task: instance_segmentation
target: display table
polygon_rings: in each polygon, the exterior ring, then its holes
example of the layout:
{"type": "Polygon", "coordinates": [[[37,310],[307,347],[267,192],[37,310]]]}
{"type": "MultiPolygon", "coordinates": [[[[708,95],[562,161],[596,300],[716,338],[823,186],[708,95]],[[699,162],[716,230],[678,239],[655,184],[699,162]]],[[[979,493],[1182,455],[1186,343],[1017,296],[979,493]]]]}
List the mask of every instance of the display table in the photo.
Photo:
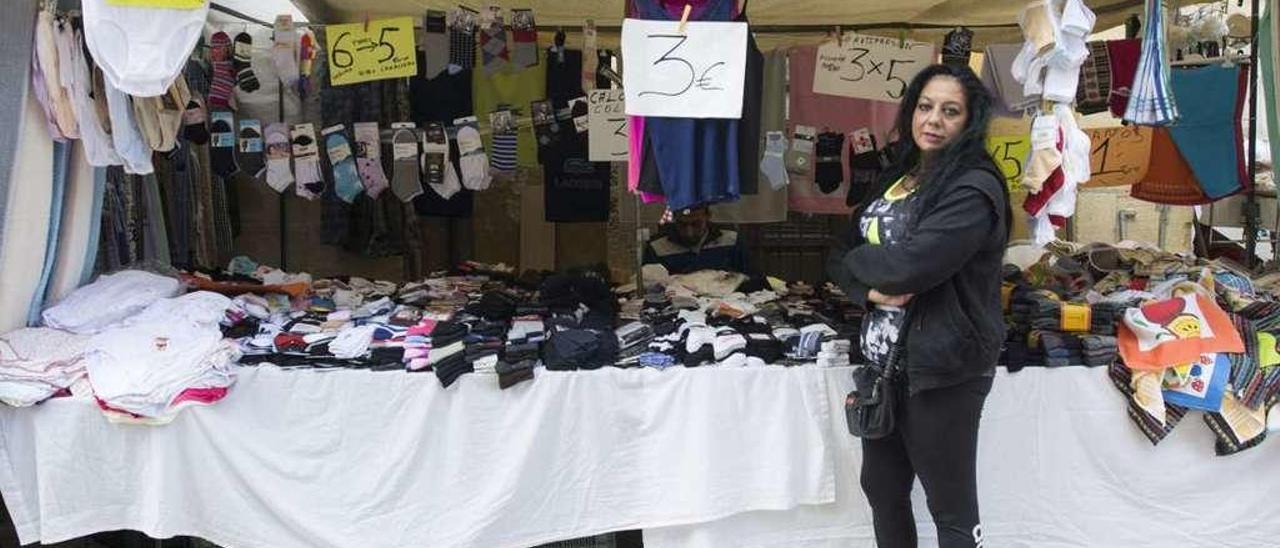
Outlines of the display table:
{"type": "Polygon", "coordinates": [[[157,538],[190,534],[229,547],[519,547],[618,530],[702,523],[753,510],[776,510],[834,502],[836,486],[827,369],[795,368],[539,371],[536,380],[503,391],[493,375],[467,375],[446,391],[432,374],[354,371],[290,371],[245,368],[228,398],[212,407],[187,409],[172,424],[158,427],[110,424],[90,401],[63,399],[26,409],[0,408],[0,487],[22,543],[60,541],[107,530],[133,529],[157,538]]]}
{"type": "MultiPolygon", "coordinates": [[[[1059,369],[1029,368],[1010,375],[1001,370],[985,406],[980,435],[979,476],[981,512],[987,546],[1003,548],[1122,548],[1155,547],[1202,548],[1255,548],[1278,546],[1280,518],[1273,496],[1280,488],[1280,439],[1269,440],[1259,447],[1231,457],[1214,456],[1213,437],[1199,413],[1191,413],[1158,447],[1153,447],[1127,417],[1123,397],[1110,383],[1103,368],[1072,367],[1059,369]]],[[[860,442],[846,433],[843,420],[835,420],[828,442],[835,450],[837,503],[780,512],[752,512],[694,526],[646,529],[645,548],[751,547],[768,546],[795,548],[870,548],[874,546],[869,507],[859,487],[860,442]]],[[[915,509],[922,546],[936,546],[936,535],[917,481],[915,509]]],[[[853,383],[847,375],[830,375],[827,390],[833,413],[842,412],[843,398],[853,383]]]]}
{"type": "MultiPolygon", "coordinates": [[[[0,409],[0,487],[23,542],[56,542],[104,530],[135,529],[157,537],[191,534],[228,547],[417,546],[518,547],[621,529],[645,528],[646,547],[873,546],[869,510],[858,486],[859,444],[844,431],[843,398],[850,387],[849,370],[811,368],[606,370],[570,373],[540,371],[536,380],[502,392],[493,377],[470,375],[444,391],[432,375],[343,371],[323,372],[246,369],[229,398],[213,407],[188,410],[168,427],[110,425],[88,401],[57,400],[32,409],[0,409]]],[[[1280,441],[1228,458],[1213,457],[1212,437],[1197,415],[1189,417],[1159,448],[1153,448],[1128,420],[1121,397],[1100,369],[1031,369],[998,378],[984,414],[979,468],[987,544],[1000,547],[1273,546],[1280,529],[1270,496],[1280,487],[1280,441]]],[[[924,546],[935,536],[921,497],[916,498],[924,546]]]]}

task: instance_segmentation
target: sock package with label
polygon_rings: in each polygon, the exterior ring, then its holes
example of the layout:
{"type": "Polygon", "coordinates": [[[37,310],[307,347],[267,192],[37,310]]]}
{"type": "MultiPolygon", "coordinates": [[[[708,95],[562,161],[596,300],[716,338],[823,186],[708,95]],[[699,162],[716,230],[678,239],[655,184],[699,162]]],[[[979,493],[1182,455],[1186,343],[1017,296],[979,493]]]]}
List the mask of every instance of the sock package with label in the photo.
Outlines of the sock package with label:
{"type": "Polygon", "coordinates": [[[318,199],[324,190],[324,180],[320,169],[318,151],[313,124],[307,123],[294,125],[291,133],[296,182],[295,190],[298,195],[309,200],[318,199]]]}

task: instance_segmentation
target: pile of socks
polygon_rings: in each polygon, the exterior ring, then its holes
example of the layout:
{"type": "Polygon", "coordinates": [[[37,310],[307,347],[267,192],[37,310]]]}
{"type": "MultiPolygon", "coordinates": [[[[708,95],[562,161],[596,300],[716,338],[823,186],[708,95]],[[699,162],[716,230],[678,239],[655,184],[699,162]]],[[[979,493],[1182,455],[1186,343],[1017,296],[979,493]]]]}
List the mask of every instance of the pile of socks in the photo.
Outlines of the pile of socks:
{"type": "Polygon", "coordinates": [[[747,358],[745,351],[747,344],[746,338],[735,330],[725,327],[717,330],[712,345],[714,359],[718,365],[730,367],[742,367],[747,365],[747,358]]]}
{"type": "Polygon", "coordinates": [[[1130,305],[1129,303],[1100,302],[1092,306],[1091,326],[1090,333],[1097,335],[1102,335],[1115,336],[1117,332],[1117,325],[1130,305]]]}
{"type": "Polygon", "coordinates": [[[1084,360],[1083,353],[1083,348],[1080,338],[1072,335],[1046,331],[1039,331],[1038,335],[1040,346],[1043,350],[1047,367],[1064,367],[1082,364],[1084,360]]]}
{"type": "Polygon", "coordinates": [[[497,361],[495,369],[498,375],[500,388],[504,390],[512,387],[520,383],[534,378],[533,370],[537,360],[524,360],[515,362],[505,361],[497,361]]]}
{"type": "Polygon", "coordinates": [[[594,370],[616,362],[619,349],[616,335],[611,331],[607,332],[584,328],[558,328],[552,332],[543,349],[543,360],[547,369],[564,371],[573,370],[594,370]]]}
{"type": "Polygon", "coordinates": [[[404,369],[412,371],[430,371],[429,360],[431,353],[431,330],[435,329],[435,320],[424,319],[411,326],[404,335],[404,369]]]}
{"type": "Polygon", "coordinates": [[[431,348],[428,358],[428,364],[444,387],[450,387],[461,375],[475,371],[470,362],[466,361],[466,347],[464,341],[467,335],[467,329],[464,325],[454,322],[439,322],[431,332],[431,348]]]}
{"type": "Polygon", "coordinates": [[[823,367],[842,367],[849,366],[851,362],[850,357],[851,341],[842,339],[828,341],[821,343],[820,350],[818,354],[817,361],[818,366],[823,367]]]}
{"type": "Polygon", "coordinates": [[[1080,336],[1084,364],[1091,367],[1098,366],[1110,366],[1118,357],[1117,339],[1113,336],[1093,335],[1080,336]]]}

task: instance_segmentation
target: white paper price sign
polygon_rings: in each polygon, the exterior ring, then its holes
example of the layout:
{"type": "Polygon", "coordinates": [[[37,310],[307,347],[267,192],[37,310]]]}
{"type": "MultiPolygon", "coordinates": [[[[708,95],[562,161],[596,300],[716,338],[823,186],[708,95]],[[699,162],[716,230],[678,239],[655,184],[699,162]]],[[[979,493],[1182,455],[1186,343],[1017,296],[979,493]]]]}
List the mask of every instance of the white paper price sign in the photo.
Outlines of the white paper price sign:
{"type": "Polygon", "coordinates": [[[901,100],[909,83],[917,73],[934,62],[934,50],[932,44],[847,32],[840,43],[830,42],[818,47],[813,86],[814,93],[891,102],[897,102],[901,100]]]}
{"type": "Polygon", "coordinates": [[[589,119],[589,159],[593,162],[626,162],[628,158],[628,127],[625,114],[623,90],[591,90],[588,95],[589,119]]]}
{"type": "Polygon", "coordinates": [[[622,46],[626,67],[623,75],[627,114],[633,115],[693,118],[724,118],[735,119],[741,117],[748,24],[736,22],[688,22],[682,35],[678,30],[679,22],[625,19],[622,31],[622,46]]]}

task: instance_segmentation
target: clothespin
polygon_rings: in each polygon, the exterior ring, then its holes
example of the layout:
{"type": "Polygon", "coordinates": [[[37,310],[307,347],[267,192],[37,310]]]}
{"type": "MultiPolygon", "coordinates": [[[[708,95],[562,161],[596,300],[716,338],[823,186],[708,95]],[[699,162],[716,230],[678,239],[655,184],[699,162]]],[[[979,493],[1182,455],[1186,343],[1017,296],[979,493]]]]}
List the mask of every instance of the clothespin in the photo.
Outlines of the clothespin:
{"type": "Polygon", "coordinates": [[[906,45],[907,35],[907,29],[901,28],[898,35],[899,39],[899,47],[904,49],[906,45]]]}
{"type": "Polygon", "coordinates": [[[364,32],[368,34],[370,23],[370,18],[369,13],[365,10],[363,18],[363,24],[364,32]]]}
{"type": "Polygon", "coordinates": [[[685,32],[685,28],[692,10],[692,4],[686,4],[683,11],[679,24],[677,33],[684,34],[685,32]]]}

